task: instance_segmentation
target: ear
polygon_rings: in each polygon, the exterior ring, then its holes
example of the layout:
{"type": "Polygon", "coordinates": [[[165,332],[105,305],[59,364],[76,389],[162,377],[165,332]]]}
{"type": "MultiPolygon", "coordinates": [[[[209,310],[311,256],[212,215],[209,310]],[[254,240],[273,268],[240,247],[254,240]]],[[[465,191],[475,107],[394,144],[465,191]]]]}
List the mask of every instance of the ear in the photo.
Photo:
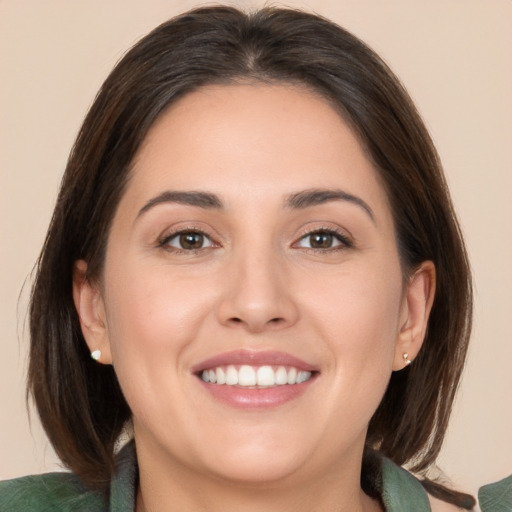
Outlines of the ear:
{"type": "Polygon", "coordinates": [[[400,324],[400,328],[395,349],[395,354],[393,366],[393,370],[400,370],[407,366],[417,355],[423,343],[427,328],[429,315],[432,307],[435,293],[436,279],[435,267],[432,261],[425,261],[418,268],[411,277],[404,292],[404,296],[400,324]]]}
{"type": "Polygon", "coordinates": [[[91,354],[95,351],[99,350],[101,354],[97,360],[103,364],[112,364],[112,360],[108,333],[104,303],[100,287],[87,278],[87,263],[83,260],[79,260],[75,262],[73,272],[73,296],[74,302],[79,318],[82,332],[91,354]]]}

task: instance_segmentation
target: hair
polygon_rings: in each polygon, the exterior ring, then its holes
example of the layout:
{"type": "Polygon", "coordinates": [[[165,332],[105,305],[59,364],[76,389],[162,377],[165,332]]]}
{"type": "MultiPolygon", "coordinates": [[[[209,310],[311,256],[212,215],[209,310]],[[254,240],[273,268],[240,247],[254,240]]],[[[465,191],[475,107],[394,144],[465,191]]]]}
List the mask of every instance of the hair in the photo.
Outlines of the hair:
{"type": "MultiPolygon", "coordinates": [[[[72,297],[72,278],[74,263],[81,258],[88,262],[87,279],[100,278],[110,226],[130,174],[131,164],[150,127],[171,103],[204,85],[254,82],[300,84],[327,99],[351,126],[376,169],[385,188],[393,215],[402,269],[407,278],[423,261],[432,260],[436,269],[436,294],[423,347],[411,367],[393,374],[383,399],[370,422],[366,445],[368,450],[377,450],[400,465],[408,464],[413,472],[423,472],[431,466],[439,453],[464,363],[471,326],[472,308],[472,286],[467,256],[437,152],[426,129],[407,92],[384,62],[360,40],[334,23],[316,15],[288,9],[266,8],[249,14],[230,7],[221,6],[196,9],[163,23],[136,44],[119,62],[104,83],[86,117],[70,155],[51,223],[37,266],[30,307],[30,330],[31,340],[28,393],[33,397],[45,430],[60,459],[92,488],[106,489],[114,469],[114,444],[131,413],[112,367],[100,365],[90,359],[72,297]]],[[[450,492],[426,480],[424,485],[434,494],[464,506],[462,494],[450,492]]]]}

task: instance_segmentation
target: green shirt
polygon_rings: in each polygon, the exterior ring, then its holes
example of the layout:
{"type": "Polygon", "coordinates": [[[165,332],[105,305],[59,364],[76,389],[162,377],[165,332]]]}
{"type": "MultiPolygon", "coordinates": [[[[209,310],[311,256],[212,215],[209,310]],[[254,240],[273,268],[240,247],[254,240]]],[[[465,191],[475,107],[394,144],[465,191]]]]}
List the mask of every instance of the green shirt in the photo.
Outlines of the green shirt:
{"type": "Polygon", "coordinates": [[[482,512],[512,512],[512,473],[511,475],[497,482],[483,486],[479,490],[478,495],[480,507],[482,512]]]}
{"type": "MultiPolygon", "coordinates": [[[[51,473],[26,477],[0,482],[0,512],[75,512],[79,511],[96,512],[135,512],[135,496],[137,484],[137,466],[134,445],[132,441],[122,449],[118,457],[118,470],[111,483],[109,500],[105,500],[102,494],[87,489],[78,477],[70,473],[51,473]]],[[[382,478],[382,500],[388,512],[430,512],[431,510],[426,492],[415,477],[388,459],[381,458],[382,478]]]]}

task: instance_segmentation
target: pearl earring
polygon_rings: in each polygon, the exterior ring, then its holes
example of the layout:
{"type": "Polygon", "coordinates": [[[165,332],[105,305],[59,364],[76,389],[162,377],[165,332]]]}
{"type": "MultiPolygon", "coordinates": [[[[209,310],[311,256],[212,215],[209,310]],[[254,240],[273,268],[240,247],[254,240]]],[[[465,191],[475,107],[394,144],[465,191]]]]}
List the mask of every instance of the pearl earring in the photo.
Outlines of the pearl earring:
{"type": "Polygon", "coordinates": [[[412,361],[408,359],[408,353],[404,353],[403,356],[403,358],[405,362],[406,366],[410,365],[412,361]]]}
{"type": "Polygon", "coordinates": [[[101,351],[98,349],[97,349],[92,352],[91,353],[91,358],[95,360],[95,361],[99,361],[101,357],[101,351]]]}

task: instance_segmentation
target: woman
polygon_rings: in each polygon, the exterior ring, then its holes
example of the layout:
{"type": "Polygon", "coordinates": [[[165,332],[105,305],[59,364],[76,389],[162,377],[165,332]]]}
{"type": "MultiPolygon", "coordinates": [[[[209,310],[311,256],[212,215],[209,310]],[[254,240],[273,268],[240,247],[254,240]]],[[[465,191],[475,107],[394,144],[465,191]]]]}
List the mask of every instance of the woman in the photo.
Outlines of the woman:
{"type": "Polygon", "coordinates": [[[357,38],[322,18],[291,10],[267,9],[248,15],[227,7],[197,9],[156,28],[123,58],[104,84],[85,121],[70,158],[39,265],[31,303],[31,354],[29,388],[54,449],[74,474],[34,477],[4,483],[0,488],[0,511],[53,508],[95,510],[156,510],[342,510],[361,511],[442,510],[429,493],[470,509],[474,500],[425,480],[422,485],[399,465],[419,474],[433,464],[439,451],[464,361],[471,323],[471,280],[464,246],[435,149],[409,97],[383,62],[357,38]],[[115,459],[114,449],[124,426],[133,423],[134,440],[115,459]]]}

